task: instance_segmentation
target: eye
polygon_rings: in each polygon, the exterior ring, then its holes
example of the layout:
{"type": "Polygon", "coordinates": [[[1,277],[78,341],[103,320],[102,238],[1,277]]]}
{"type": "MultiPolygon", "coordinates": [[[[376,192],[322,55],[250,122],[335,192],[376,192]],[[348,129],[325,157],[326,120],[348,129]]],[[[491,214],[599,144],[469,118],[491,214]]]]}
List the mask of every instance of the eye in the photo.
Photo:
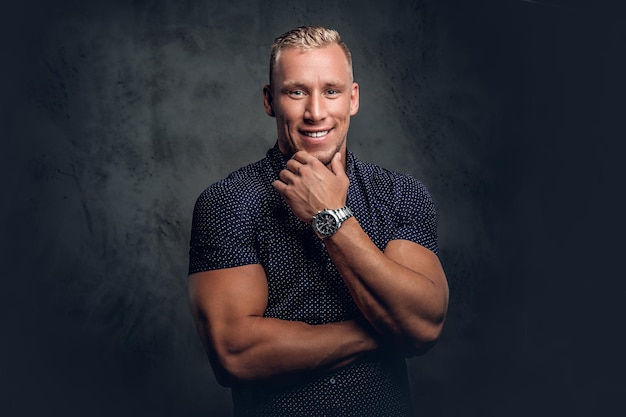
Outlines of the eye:
{"type": "Polygon", "coordinates": [[[305,93],[303,90],[289,90],[288,93],[289,96],[297,98],[302,97],[306,94],[305,93]]]}
{"type": "Polygon", "coordinates": [[[339,95],[342,92],[338,89],[329,89],[327,90],[326,91],[326,95],[331,97],[339,95]]]}

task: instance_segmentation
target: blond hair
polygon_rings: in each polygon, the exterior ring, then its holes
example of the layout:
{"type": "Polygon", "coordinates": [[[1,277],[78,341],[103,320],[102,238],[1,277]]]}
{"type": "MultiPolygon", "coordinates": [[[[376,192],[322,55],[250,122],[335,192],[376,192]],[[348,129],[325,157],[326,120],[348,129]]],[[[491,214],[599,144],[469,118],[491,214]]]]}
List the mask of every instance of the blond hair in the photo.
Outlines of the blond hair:
{"type": "Polygon", "coordinates": [[[282,50],[290,48],[297,48],[306,51],[325,47],[334,44],[339,45],[345,53],[352,77],[352,58],[348,47],[341,39],[339,33],[335,30],[325,28],[321,26],[300,26],[285,33],[276,38],[273,43],[271,48],[270,63],[270,70],[269,74],[270,84],[272,83],[273,72],[282,50]]]}

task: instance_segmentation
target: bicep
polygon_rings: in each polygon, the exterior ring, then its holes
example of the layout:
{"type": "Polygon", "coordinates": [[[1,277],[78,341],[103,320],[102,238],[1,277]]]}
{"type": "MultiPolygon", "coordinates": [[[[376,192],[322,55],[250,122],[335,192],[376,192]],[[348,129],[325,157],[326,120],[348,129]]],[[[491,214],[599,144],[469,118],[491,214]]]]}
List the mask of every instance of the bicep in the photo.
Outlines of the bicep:
{"type": "Polygon", "coordinates": [[[189,275],[189,296],[194,316],[204,329],[210,332],[209,337],[215,336],[214,332],[218,332],[239,320],[254,316],[262,316],[266,308],[268,295],[266,275],[261,265],[253,264],[236,267],[200,272],[189,275]]]}

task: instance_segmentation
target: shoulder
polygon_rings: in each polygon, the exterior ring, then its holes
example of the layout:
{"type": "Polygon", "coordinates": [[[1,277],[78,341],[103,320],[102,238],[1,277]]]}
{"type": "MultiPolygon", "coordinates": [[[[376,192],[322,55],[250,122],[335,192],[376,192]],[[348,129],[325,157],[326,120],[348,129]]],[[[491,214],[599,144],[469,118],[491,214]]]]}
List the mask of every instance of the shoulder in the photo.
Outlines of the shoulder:
{"type": "Polygon", "coordinates": [[[196,209],[200,206],[238,206],[255,207],[272,192],[271,181],[271,169],[265,158],[256,162],[237,169],[224,178],[212,184],[203,191],[196,200],[196,209]]]}
{"type": "Polygon", "coordinates": [[[427,188],[420,180],[409,174],[399,172],[381,167],[375,164],[362,161],[354,157],[354,176],[356,181],[361,183],[372,192],[377,194],[380,198],[387,198],[396,202],[404,200],[410,202],[416,202],[420,201],[429,202],[433,200],[427,188]]]}

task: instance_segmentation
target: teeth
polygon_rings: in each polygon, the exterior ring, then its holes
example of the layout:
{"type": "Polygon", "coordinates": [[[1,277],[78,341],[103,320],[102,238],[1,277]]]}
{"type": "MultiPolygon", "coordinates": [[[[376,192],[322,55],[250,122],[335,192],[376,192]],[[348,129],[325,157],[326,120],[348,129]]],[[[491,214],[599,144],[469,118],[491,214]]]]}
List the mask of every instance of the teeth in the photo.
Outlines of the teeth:
{"type": "Polygon", "coordinates": [[[329,131],[327,129],[326,131],[314,132],[304,132],[305,135],[311,137],[316,138],[321,137],[327,134],[328,134],[329,131]]]}

